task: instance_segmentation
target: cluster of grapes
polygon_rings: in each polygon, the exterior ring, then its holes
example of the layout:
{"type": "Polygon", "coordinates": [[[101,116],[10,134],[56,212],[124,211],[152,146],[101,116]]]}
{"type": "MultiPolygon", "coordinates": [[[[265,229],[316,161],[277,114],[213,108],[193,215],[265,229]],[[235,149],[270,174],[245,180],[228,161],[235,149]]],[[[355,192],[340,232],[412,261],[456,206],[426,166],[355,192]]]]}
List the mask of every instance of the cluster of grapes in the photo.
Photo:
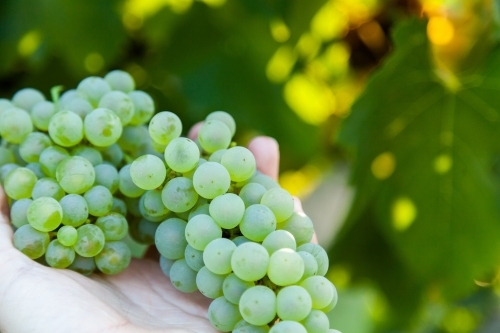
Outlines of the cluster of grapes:
{"type": "Polygon", "coordinates": [[[197,290],[213,300],[207,313],[213,326],[223,332],[322,333],[331,332],[327,314],[337,304],[337,292],[332,283],[324,277],[328,269],[328,258],[324,248],[310,242],[314,233],[312,221],[302,213],[294,212],[294,199],[271,178],[256,171],[256,162],[251,150],[231,143],[236,127],[232,117],[225,112],[217,111],[210,114],[200,128],[196,142],[180,136],[182,128],[180,120],[171,112],[161,112],[153,117],[149,126],[149,132],[154,143],[164,148],[164,160],[152,155],[141,156],[131,164],[130,173],[133,182],[146,192],[143,205],[148,213],[162,220],[155,231],[155,244],[161,256],[159,265],[175,287],[182,292],[193,292],[197,290]],[[176,217],[169,217],[169,212],[174,212],[176,217]]]}
{"type": "Polygon", "coordinates": [[[134,81],[128,73],[119,70],[108,73],[104,78],[89,77],[80,82],[76,89],[67,91],[59,97],[60,87],[52,90],[52,101],[47,101],[44,95],[37,90],[29,88],[18,91],[10,100],[0,98],[0,179],[11,205],[11,222],[16,229],[14,235],[14,246],[31,258],[57,268],[69,268],[87,275],[98,269],[107,274],[118,274],[128,266],[131,256],[130,249],[122,240],[128,233],[127,210],[135,201],[126,205],[127,196],[134,198],[137,190],[130,178],[129,167],[134,157],[155,151],[144,135],[140,141],[131,146],[129,141],[137,141],[137,134],[148,130],[145,125],[155,112],[154,103],[151,97],[144,92],[136,90],[134,81]]]}

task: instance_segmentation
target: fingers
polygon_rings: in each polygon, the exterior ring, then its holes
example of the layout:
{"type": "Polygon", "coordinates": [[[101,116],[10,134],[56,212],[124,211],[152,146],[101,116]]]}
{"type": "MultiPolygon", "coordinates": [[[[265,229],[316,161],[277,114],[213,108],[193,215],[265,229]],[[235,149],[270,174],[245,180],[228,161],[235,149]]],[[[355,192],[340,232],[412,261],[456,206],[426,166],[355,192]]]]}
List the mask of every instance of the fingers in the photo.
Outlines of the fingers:
{"type": "Polygon", "coordinates": [[[203,121],[196,123],[189,131],[188,136],[191,140],[195,140],[197,138],[198,134],[199,131],[202,125],[203,125],[203,121]]]}
{"type": "Polygon", "coordinates": [[[279,146],[276,140],[270,137],[260,136],[255,138],[249,143],[248,148],[253,154],[255,157],[258,170],[263,173],[271,177],[275,180],[279,179],[278,178],[279,168],[279,146]]]}

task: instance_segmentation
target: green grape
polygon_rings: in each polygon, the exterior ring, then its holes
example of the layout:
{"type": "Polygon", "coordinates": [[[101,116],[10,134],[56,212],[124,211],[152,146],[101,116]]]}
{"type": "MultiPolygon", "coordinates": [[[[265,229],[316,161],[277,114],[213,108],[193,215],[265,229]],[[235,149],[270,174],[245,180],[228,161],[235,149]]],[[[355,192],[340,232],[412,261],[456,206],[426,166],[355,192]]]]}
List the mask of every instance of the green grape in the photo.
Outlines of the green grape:
{"type": "Polygon", "coordinates": [[[117,142],[122,134],[123,128],[119,117],[112,111],[106,108],[97,108],[87,115],[83,123],[83,130],[86,138],[94,145],[100,147],[104,147],[109,146],[117,142]]]}
{"type": "Polygon", "coordinates": [[[65,91],[59,98],[58,103],[61,104],[59,105],[64,104],[75,98],[77,98],[81,97],[79,93],[78,93],[76,89],[72,89],[65,91]]]}
{"type": "Polygon", "coordinates": [[[185,237],[188,243],[194,248],[198,250],[203,251],[205,248],[212,240],[217,239],[222,237],[222,230],[218,224],[208,215],[201,214],[196,216],[189,220],[186,226],[185,233],[185,237]]]}
{"type": "Polygon", "coordinates": [[[85,158],[95,167],[103,163],[103,159],[101,153],[97,150],[93,148],[85,146],[77,146],[71,150],[71,155],[75,156],[79,156],[85,158]]]}
{"type": "Polygon", "coordinates": [[[49,197],[40,197],[32,202],[28,208],[27,214],[27,218],[31,226],[36,229],[40,231],[46,232],[54,230],[61,224],[63,212],[62,208],[58,201],[53,198],[49,197]]]}
{"type": "Polygon", "coordinates": [[[236,323],[243,318],[239,312],[238,306],[228,301],[225,297],[221,296],[213,301],[210,305],[208,311],[208,316],[209,320],[214,327],[223,332],[229,332],[233,330],[236,323]]]}
{"type": "Polygon", "coordinates": [[[48,176],[53,178],[56,177],[56,171],[57,167],[61,161],[67,157],[69,157],[69,153],[64,148],[57,146],[49,146],[41,152],[39,159],[40,164],[43,172],[48,176]]]}
{"type": "Polygon", "coordinates": [[[100,228],[92,224],[85,224],[87,225],[80,226],[77,230],[78,237],[76,242],[73,247],[76,253],[84,257],[93,257],[100,253],[104,246],[105,242],[105,238],[104,234],[100,228]]]}
{"type": "Polygon", "coordinates": [[[33,188],[31,195],[32,199],[37,199],[41,197],[51,197],[59,201],[65,194],[63,190],[55,179],[49,177],[45,177],[38,180],[33,188]]]}
{"type": "Polygon", "coordinates": [[[232,241],[238,246],[242,244],[247,242],[251,242],[252,241],[247,238],[243,236],[238,236],[232,239],[232,241]]]}
{"type": "Polygon", "coordinates": [[[225,279],[222,286],[223,293],[227,300],[234,304],[238,305],[242,294],[248,289],[256,285],[253,281],[245,281],[241,279],[235,274],[231,272],[225,279]]]}
{"type": "Polygon", "coordinates": [[[95,262],[98,269],[102,272],[106,274],[111,275],[117,274],[121,272],[126,269],[129,265],[131,260],[131,252],[128,246],[124,243],[120,241],[105,242],[103,249],[95,257],[95,262]]]}
{"type": "Polygon", "coordinates": [[[77,232],[76,228],[71,226],[63,226],[58,230],[57,235],[57,239],[59,243],[65,246],[72,246],[76,243],[78,235],[77,232]]]}
{"type": "Polygon", "coordinates": [[[288,286],[280,290],[277,295],[277,313],[281,320],[285,320],[300,321],[304,319],[308,316],[312,309],[312,300],[308,292],[303,288],[299,286],[288,286]]]}
{"type": "Polygon", "coordinates": [[[62,224],[67,226],[78,227],[84,223],[88,218],[88,207],[87,203],[84,198],[80,195],[76,194],[68,194],[61,199],[59,203],[60,203],[63,213],[62,224]]]}
{"type": "Polygon", "coordinates": [[[77,89],[78,93],[82,96],[86,98],[94,107],[97,106],[100,100],[107,92],[111,91],[111,88],[107,82],[102,78],[93,76],[94,77],[88,77],[84,79],[78,84],[77,89]]]}
{"type": "Polygon", "coordinates": [[[185,212],[190,210],[196,203],[198,199],[198,194],[195,190],[193,186],[193,182],[189,179],[184,177],[178,177],[169,181],[163,189],[161,193],[161,197],[164,205],[171,211],[176,212],[185,212]]]}
{"type": "Polygon", "coordinates": [[[179,290],[186,293],[194,292],[198,289],[196,285],[196,278],[197,272],[191,269],[187,264],[185,259],[179,259],[171,266],[170,273],[170,279],[174,287],[179,290]]]}
{"type": "Polygon", "coordinates": [[[245,205],[242,199],[238,195],[231,193],[227,193],[213,199],[211,202],[209,207],[210,215],[221,227],[227,229],[231,229],[237,226],[241,221],[245,212],[245,205]]]}
{"type": "Polygon", "coordinates": [[[311,254],[307,252],[303,251],[298,251],[297,253],[301,256],[304,262],[304,273],[302,277],[301,276],[301,280],[308,278],[308,277],[316,275],[318,270],[318,265],[315,257],[311,254]]]}
{"type": "MultiPolygon", "coordinates": [[[[188,221],[194,217],[195,216],[202,214],[209,215],[209,204],[204,204],[202,205],[192,209],[189,213],[188,217],[188,221]]],[[[205,200],[204,198],[198,197],[200,198],[205,200]]]]}
{"type": "Polygon", "coordinates": [[[200,158],[195,166],[195,167],[188,171],[182,173],[184,177],[188,178],[193,179],[194,174],[197,168],[201,165],[207,162],[207,160],[200,158]]]}
{"type": "Polygon", "coordinates": [[[262,245],[266,248],[270,255],[274,253],[274,252],[283,248],[288,248],[296,251],[296,243],[294,238],[292,234],[285,230],[277,230],[272,232],[263,240],[262,245]]]}
{"type": "Polygon", "coordinates": [[[15,163],[15,158],[12,152],[8,149],[4,147],[0,147],[0,166],[2,166],[8,163],[15,163]]]}
{"type": "Polygon", "coordinates": [[[227,151],[222,157],[220,162],[228,171],[230,175],[232,181],[239,182],[245,181],[249,179],[254,175],[256,168],[256,163],[255,158],[250,150],[244,147],[237,146],[229,149],[227,151]]]}
{"type": "Polygon", "coordinates": [[[122,150],[130,155],[135,158],[141,156],[140,152],[143,150],[150,138],[147,127],[143,126],[132,126],[128,125],[128,126],[123,127],[123,131],[121,136],[118,141],[118,144],[122,150]]]}
{"type": "Polygon", "coordinates": [[[286,321],[281,321],[276,324],[270,329],[269,333],[309,333],[304,327],[303,325],[297,322],[293,321],[289,321],[285,320],[286,321]]]}
{"type": "Polygon", "coordinates": [[[46,250],[49,245],[50,241],[49,234],[46,232],[42,232],[35,229],[28,224],[27,224],[20,227],[15,231],[13,239],[14,247],[23,253],[27,256],[32,259],[36,259],[41,257],[45,254],[46,250]]]}
{"type": "Polygon", "coordinates": [[[263,196],[260,203],[266,206],[271,209],[274,214],[276,218],[277,224],[284,221],[291,217],[291,216],[294,211],[294,202],[293,198],[286,190],[279,188],[272,188],[267,191],[263,196]]]}
{"type": "Polygon", "coordinates": [[[198,167],[195,172],[193,178],[193,182],[195,189],[198,193],[201,196],[208,199],[212,199],[227,192],[230,186],[230,179],[228,171],[220,164],[215,162],[206,162],[198,167]]]}
{"type": "Polygon", "coordinates": [[[123,92],[128,93],[135,89],[135,82],[132,76],[128,73],[124,71],[120,70],[113,70],[105,75],[104,79],[108,84],[112,90],[118,90],[123,92]]]}
{"type": "Polygon", "coordinates": [[[75,194],[80,194],[85,192],[91,188],[95,180],[95,172],[91,163],[85,158],[77,156],[74,156],[63,159],[56,168],[56,178],[60,185],[66,193],[75,194]]]}
{"type": "MultiPolygon", "coordinates": [[[[266,275],[269,261],[269,255],[266,249],[260,244],[252,242],[248,242],[241,244],[235,249],[231,258],[231,265],[234,273],[241,279],[245,281],[256,281],[262,278],[266,275]]],[[[259,325],[258,323],[253,325],[259,325]]]]}
{"type": "Polygon", "coordinates": [[[170,218],[161,223],[155,233],[155,241],[156,247],[161,255],[169,259],[180,259],[184,257],[185,249],[188,243],[184,236],[187,224],[185,221],[178,218],[170,218]]]}
{"type": "Polygon", "coordinates": [[[35,104],[31,110],[30,114],[34,126],[39,130],[47,132],[51,117],[57,112],[54,103],[47,101],[42,101],[35,104]]]}
{"type": "Polygon", "coordinates": [[[46,176],[46,175],[43,171],[40,163],[28,163],[25,167],[30,170],[36,175],[37,179],[45,178],[46,176]]]}
{"type": "Polygon", "coordinates": [[[4,184],[6,178],[10,172],[20,167],[19,165],[12,163],[7,163],[0,167],[0,183],[4,184]]]}
{"type": "Polygon", "coordinates": [[[300,286],[307,290],[312,300],[312,308],[320,310],[326,307],[331,303],[334,298],[336,291],[333,285],[329,280],[322,276],[311,276],[300,283],[300,286]]]}
{"type": "Polygon", "coordinates": [[[118,190],[119,184],[119,175],[117,169],[113,165],[107,164],[99,164],[94,166],[95,174],[95,185],[101,185],[105,187],[113,194],[118,190]]]}
{"type": "Polygon", "coordinates": [[[31,110],[36,103],[43,101],[45,101],[45,96],[39,91],[35,89],[31,88],[25,88],[18,91],[13,95],[12,100],[12,104],[27,111],[31,110]]]}
{"type": "Polygon", "coordinates": [[[170,211],[164,204],[162,200],[162,191],[158,190],[151,190],[145,192],[141,197],[139,204],[139,208],[142,216],[150,219],[153,218],[158,218],[161,222],[164,218],[170,211]]]}
{"type": "Polygon", "coordinates": [[[17,228],[21,228],[20,227],[29,223],[27,217],[27,211],[29,206],[33,201],[32,199],[26,198],[14,202],[10,208],[10,220],[13,225],[17,228]]]}
{"type": "Polygon", "coordinates": [[[114,197],[113,198],[113,202],[111,210],[111,212],[117,213],[123,215],[123,216],[127,216],[127,208],[125,202],[121,199],[114,197]]]}
{"type": "Polygon", "coordinates": [[[159,261],[162,272],[168,277],[170,277],[170,271],[171,267],[175,261],[176,260],[169,259],[162,256],[160,256],[160,260],[159,261]]]}
{"type": "Polygon", "coordinates": [[[83,196],[88,206],[89,214],[95,216],[100,217],[105,215],[109,213],[111,209],[113,200],[111,192],[105,187],[100,185],[96,185],[89,189],[83,196]]]}
{"type": "Polygon", "coordinates": [[[205,248],[203,252],[203,260],[207,268],[214,273],[222,275],[231,273],[232,269],[231,264],[231,257],[233,253],[237,246],[230,240],[225,238],[219,238],[211,241],[205,248]]]}
{"type": "Polygon", "coordinates": [[[307,333],[322,333],[327,332],[330,326],[329,320],[327,316],[324,312],[317,310],[313,309],[307,317],[301,322],[307,330],[307,333]]]}
{"type": "Polygon", "coordinates": [[[255,204],[247,207],[244,214],[240,226],[240,230],[242,234],[250,240],[260,242],[264,240],[266,236],[276,229],[276,220],[274,215],[271,210],[267,207],[263,205],[259,204],[255,204]]]}
{"type": "Polygon", "coordinates": [[[140,198],[136,198],[124,197],[122,199],[124,202],[126,206],[127,210],[132,216],[137,217],[142,217],[140,206],[140,198]]]}
{"type": "Polygon", "coordinates": [[[0,113],[1,113],[5,110],[14,107],[14,106],[8,99],[0,98],[0,113]]]}
{"type": "Polygon", "coordinates": [[[77,272],[83,275],[87,276],[91,275],[94,271],[96,267],[95,265],[95,261],[93,257],[83,257],[77,254],[76,254],[74,260],[71,265],[67,267],[69,269],[77,272]]]}
{"type": "Polygon", "coordinates": [[[317,274],[321,276],[323,276],[327,273],[329,265],[329,261],[328,256],[326,252],[320,245],[311,243],[307,243],[307,244],[300,245],[297,249],[297,251],[304,251],[309,253],[313,255],[315,258],[317,262],[318,266],[318,270],[317,274]]]}
{"type": "Polygon", "coordinates": [[[259,172],[256,172],[252,178],[250,180],[251,183],[257,183],[263,186],[267,190],[271,189],[272,188],[279,188],[280,186],[278,183],[269,176],[263,174],[259,172]]]}
{"type": "Polygon", "coordinates": [[[130,168],[130,175],[134,183],[140,188],[147,190],[152,190],[162,185],[166,177],[166,167],[161,159],[153,155],[143,155],[135,160],[132,164],[130,168]]]}
{"type": "Polygon", "coordinates": [[[312,222],[308,216],[301,212],[293,212],[291,216],[286,220],[282,222],[277,225],[277,229],[289,231],[294,237],[298,245],[306,244],[310,242],[313,236],[314,232],[314,227],[312,222]]]}
{"type": "Polygon", "coordinates": [[[213,153],[220,149],[224,149],[228,148],[232,138],[231,133],[228,127],[222,122],[218,120],[212,120],[204,122],[201,127],[198,134],[198,139],[200,144],[205,151],[209,153],[213,153]]]}
{"type": "Polygon", "coordinates": [[[198,272],[202,267],[204,267],[203,255],[203,251],[200,251],[195,249],[188,244],[185,249],[184,257],[186,260],[186,262],[190,268],[198,272]]]}
{"type": "Polygon", "coordinates": [[[15,163],[19,164],[21,166],[25,166],[26,164],[26,163],[22,158],[19,153],[19,145],[15,144],[11,144],[10,143],[9,148],[13,154],[15,159],[15,163]]]}
{"type": "Polygon", "coordinates": [[[279,286],[285,286],[297,283],[302,277],[304,273],[304,263],[301,256],[293,250],[286,248],[275,251],[270,257],[267,274],[270,280],[275,284],[279,286]]]}
{"type": "Polygon", "coordinates": [[[127,164],[120,169],[119,174],[119,189],[121,193],[127,197],[132,198],[136,198],[141,196],[145,191],[145,190],[139,187],[133,182],[130,173],[131,164],[127,164]]]}
{"type": "Polygon", "coordinates": [[[150,95],[142,91],[137,90],[131,91],[127,94],[131,99],[134,105],[134,114],[130,122],[133,125],[139,125],[147,123],[153,115],[155,111],[155,107],[154,102],[150,95]]]}
{"type": "Polygon", "coordinates": [[[50,121],[48,129],[49,134],[52,140],[57,144],[64,147],[69,147],[74,146],[81,142],[84,136],[84,131],[82,119],[76,114],[72,112],[68,111],[61,111],[53,115],[50,121]]]}
{"type": "Polygon", "coordinates": [[[134,105],[130,97],[125,93],[120,91],[111,91],[102,96],[99,102],[98,107],[108,109],[112,111],[117,115],[121,122],[122,126],[129,124],[134,114],[134,105]]]}
{"type": "Polygon", "coordinates": [[[126,219],[123,215],[116,213],[111,213],[100,217],[96,220],[95,225],[99,227],[103,231],[106,241],[118,241],[123,239],[128,233],[128,224],[126,219]]]}
{"type": "Polygon", "coordinates": [[[227,275],[222,275],[216,274],[212,272],[204,266],[199,269],[196,278],[196,284],[198,289],[202,294],[208,298],[215,299],[223,295],[222,286],[225,279],[227,275]]]}
{"type": "Polygon", "coordinates": [[[112,164],[113,166],[118,167],[121,163],[123,159],[124,155],[122,150],[118,144],[112,144],[101,151],[104,160],[112,164]]]}
{"type": "Polygon", "coordinates": [[[222,157],[228,149],[220,149],[211,154],[208,161],[213,162],[221,163],[221,159],[222,157]]]}
{"type": "Polygon", "coordinates": [[[165,160],[168,166],[173,170],[181,173],[186,172],[191,170],[198,164],[200,156],[200,152],[194,141],[187,138],[181,137],[172,140],[167,146],[165,150],[165,160]]]}
{"type": "Polygon", "coordinates": [[[23,160],[29,163],[34,162],[38,162],[40,155],[44,149],[52,145],[52,141],[50,139],[46,134],[39,132],[33,132],[28,134],[19,147],[19,153],[23,160]]]}
{"type": "Polygon", "coordinates": [[[243,319],[242,318],[235,326],[232,332],[233,333],[268,333],[270,329],[268,325],[262,325],[256,326],[249,323],[243,319]]]}
{"type": "Polygon", "coordinates": [[[37,181],[36,175],[30,170],[26,168],[20,167],[14,169],[7,174],[4,180],[4,189],[6,194],[11,198],[15,200],[19,200],[25,198],[31,198],[31,193],[37,181]]]}
{"type": "Polygon", "coordinates": [[[253,325],[265,325],[273,321],[276,315],[276,295],[270,288],[260,285],[249,288],[245,291],[240,298],[239,309],[244,319],[249,323],[253,325]]]}
{"type": "Polygon", "coordinates": [[[206,121],[217,120],[218,120],[222,122],[227,126],[230,131],[232,137],[234,136],[236,129],[236,124],[233,117],[228,113],[223,111],[215,111],[211,113],[206,117],[206,121]]]}
{"type": "Polygon", "coordinates": [[[149,133],[153,141],[163,145],[167,145],[173,140],[179,137],[182,131],[182,125],[181,121],[177,115],[171,112],[167,111],[163,111],[156,114],[151,120],[149,124],[149,133]]]}
{"type": "Polygon", "coordinates": [[[60,110],[63,110],[72,112],[78,115],[82,120],[94,109],[91,103],[87,100],[79,97],[76,97],[64,103],[59,103],[59,106],[60,110]]]}
{"type": "Polygon", "coordinates": [[[144,244],[151,245],[155,243],[155,234],[159,226],[159,223],[151,222],[146,219],[142,218],[143,219],[134,220],[130,221],[129,227],[130,233],[133,239],[134,239],[140,243],[144,244]]]}
{"type": "Polygon", "coordinates": [[[33,131],[33,124],[30,116],[27,111],[17,108],[9,108],[0,113],[0,136],[6,141],[10,143],[17,144],[21,143],[27,135],[33,131]]]}
{"type": "Polygon", "coordinates": [[[52,267],[57,268],[66,268],[72,263],[75,258],[75,251],[70,247],[62,245],[57,239],[53,239],[50,243],[45,254],[45,259],[48,264],[52,267]]]}
{"type": "Polygon", "coordinates": [[[160,153],[164,153],[165,150],[167,145],[158,144],[158,143],[152,140],[150,140],[151,147],[152,147],[155,152],[160,153]]]}
{"type": "Polygon", "coordinates": [[[338,294],[336,289],[334,285],[332,283],[332,285],[334,292],[332,300],[327,306],[321,309],[324,313],[327,313],[334,309],[337,304],[338,300],[338,294]]]}

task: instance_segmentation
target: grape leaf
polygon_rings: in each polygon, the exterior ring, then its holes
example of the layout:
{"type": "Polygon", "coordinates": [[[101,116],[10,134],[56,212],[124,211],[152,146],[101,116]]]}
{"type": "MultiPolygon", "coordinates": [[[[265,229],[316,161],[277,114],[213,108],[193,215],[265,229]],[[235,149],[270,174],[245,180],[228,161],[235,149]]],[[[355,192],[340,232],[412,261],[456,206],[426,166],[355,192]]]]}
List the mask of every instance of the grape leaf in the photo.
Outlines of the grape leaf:
{"type": "Polygon", "coordinates": [[[366,225],[366,211],[372,214],[382,235],[391,245],[396,256],[421,281],[429,286],[438,286],[446,295],[456,297],[474,288],[474,281],[493,269],[499,261],[500,249],[500,222],[498,190],[498,180],[493,172],[495,160],[500,152],[500,47],[493,47],[479,68],[473,68],[444,82],[433,63],[423,21],[411,20],[400,25],[394,32],[395,45],[393,53],[369,81],[364,92],[352,108],[352,113],[343,124],[338,139],[339,143],[350,148],[355,154],[352,181],[358,191],[342,237],[348,236],[353,225],[366,225]]]}

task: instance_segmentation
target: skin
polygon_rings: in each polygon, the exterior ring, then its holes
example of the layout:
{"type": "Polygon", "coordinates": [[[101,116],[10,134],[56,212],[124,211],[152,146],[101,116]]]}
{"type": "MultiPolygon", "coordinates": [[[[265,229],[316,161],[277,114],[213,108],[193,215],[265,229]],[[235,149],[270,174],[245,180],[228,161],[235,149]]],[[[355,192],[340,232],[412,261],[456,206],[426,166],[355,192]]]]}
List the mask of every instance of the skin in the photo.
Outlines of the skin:
{"type": "MultiPolygon", "coordinates": [[[[12,241],[13,232],[8,219],[9,213],[5,193],[0,186],[0,329],[1,333],[48,332],[99,332],[103,333],[112,332],[195,332],[206,333],[219,332],[212,327],[207,318],[207,310],[211,300],[207,299],[198,292],[185,294],[175,289],[160,269],[158,261],[147,257],[143,259],[133,259],[129,267],[122,273],[112,276],[97,273],[88,278],[70,270],[60,270],[43,266],[30,259],[14,248],[12,241]]],[[[279,149],[276,140],[266,137],[257,137],[247,146],[255,154],[258,170],[276,179],[278,174],[279,158],[279,149]]],[[[199,125],[193,128],[190,133],[191,138],[196,136],[199,125]]],[[[296,199],[296,209],[301,210],[300,202],[296,199]]]]}

